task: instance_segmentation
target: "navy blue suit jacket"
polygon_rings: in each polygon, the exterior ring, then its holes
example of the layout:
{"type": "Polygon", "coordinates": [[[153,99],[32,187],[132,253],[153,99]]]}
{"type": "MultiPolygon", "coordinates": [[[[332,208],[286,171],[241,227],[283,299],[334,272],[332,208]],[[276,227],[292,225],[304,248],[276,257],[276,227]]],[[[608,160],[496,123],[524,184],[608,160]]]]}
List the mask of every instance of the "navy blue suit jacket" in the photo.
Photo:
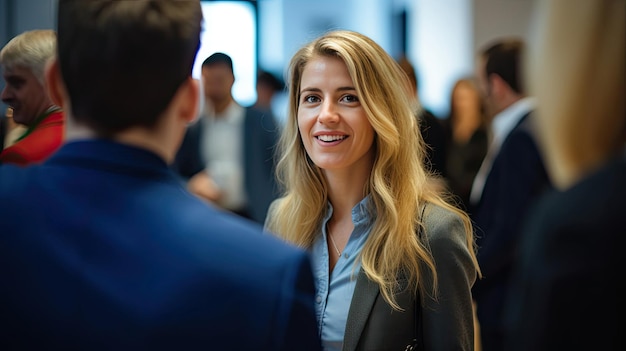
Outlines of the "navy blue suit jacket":
{"type": "MultiPolygon", "coordinates": [[[[273,115],[265,111],[251,107],[246,107],[242,134],[244,158],[244,184],[248,200],[247,211],[251,218],[260,224],[264,223],[268,209],[271,203],[278,195],[278,188],[276,182],[274,156],[275,148],[278,141],[280,130],[273,115]]],[[[174,163],[173,168],[186,179],[203,170],[205,166],[201,152],[201,143],[203,136],[203,123],[207,122],[202,117],[198,122],[189,127],[174,163]]]]}
{"type": "Polygon", "coordinates": [[[476,227],[477,243],[478,247],[477,256],[484,278],[479,280],[473,285],[473,294],[477,304],[477,313],[482,329],[502,329],[503,304],[508,288],[512,268],[519,245],[521,230],[527,212],[531,206],[543,192],[550,188],[550,183],[540,154],[533,135],[530,114],[526,114],[518,123],[502,143],[500,150],[494,159],[485,183],[480,201],[469,209],[470,215],[476,227]]]}
{"type": "Polygon", "coordinates": [[[107,141],[81,141],[66,144],[43,165],[20,168],[10,165],[0,165],[0,318],[0,349],[151,350],[155,349],[188,350],[320,350],[314,311],[314,285],[307,253],[262,232],[260,225],[211,208],[190,193],[161,158],[148,151],[107,141]]]}
{"type": "Polygon", "coordinates": [[[567,190],[548,192],[529,213],[529,219],[524,226],[524,236],[521,247],[521,258],[517,264],[506,311],[508,331],[505,348],[512,351],[591,350],[622,350],[624,346],[623,327],[618,321],[626,312],[623,301],[626,291],[623,273],[626,269],[623,250],[626,231],[624,200],[626,196],[626,158],[622,157],[616,160],[612,160],[567,190]]]}

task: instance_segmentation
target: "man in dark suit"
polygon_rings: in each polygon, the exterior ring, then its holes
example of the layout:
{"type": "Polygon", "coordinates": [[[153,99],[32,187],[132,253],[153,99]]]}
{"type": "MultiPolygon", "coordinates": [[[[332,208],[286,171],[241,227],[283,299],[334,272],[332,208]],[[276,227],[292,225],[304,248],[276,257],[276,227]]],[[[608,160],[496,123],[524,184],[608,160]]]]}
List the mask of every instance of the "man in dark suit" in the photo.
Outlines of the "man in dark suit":
{"type": "Polygon", "coordinates": [[[184,189],[179,177],[169,169],[189,122],[195,118],[200,87],[190,74],[199,45],[202,17],[199,1],[91,1],[59,0],[58,5],[58,55],[46,72],[52,98],[68,112],[67,144],[43,164],[22,168],[11,165],[0,166],[0,282],[0,324],[0,349],[129,350],[320,350],[313,306],[314,288],[308,254],[264,233],[261,226],[214,209],[184,189]]]}
{"type": "Polygon", "coordinates": [[[533,135],[531,121],[534,104],[532,99],[526,96],[521,83],[520,62],[523,56],[524,43],[516,39],[504,39],[494,43],[482,51],[478,60],[477,75],[491,124],[493,138],[490,143],[489,148],[472,186],[469,213],[476,226],[478,250],[478,259],[484,278],[474,283],[473,294],[476,304],[478,321],[480,325],[482,349],[486,351],[502,351],[503,325],[503,303],[508,290],[511,271],[520,239],[520,227],[528,210],[537,197],[549,187],[549,181],[533,135]]]}
{"type": "Polygon", "coordinates": [[[274,148],[279,138],[279,128],[273,115],[270,110],[240,106],[231,94],[235,79],[232,58],[226,54],[217,52],[205,59],[202,65],[202,82],[204,89],[204,108],[198,121],[190,127],[176,158],[174,167],[188,182],[189,188],[192,192],[222,208],[260,223],[264,223],[269,205],[278,195],[274,169],[274,148]]]}
{"type": "Polygon", "coordinates": [[[447,177],[446,162],[447,164],[447,148],[448,140],[443,123],[431,111],[420,104],[419,99],[419,84],[417,74],[413,65],[404,54],[397,61],[400,66],[407,75],[411,84],[411,96],[418,107],[416,113],[421,134],[427,147],[426,150],[426,157],[425,161],[429,170],[444,178],[447,177]]]}

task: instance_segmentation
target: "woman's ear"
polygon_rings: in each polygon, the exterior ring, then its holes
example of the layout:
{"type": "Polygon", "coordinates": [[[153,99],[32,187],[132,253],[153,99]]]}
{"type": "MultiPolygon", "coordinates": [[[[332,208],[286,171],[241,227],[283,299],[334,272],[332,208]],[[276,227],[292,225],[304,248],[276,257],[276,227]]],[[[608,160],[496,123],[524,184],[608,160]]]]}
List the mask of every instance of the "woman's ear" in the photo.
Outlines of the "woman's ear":
{"type": "Polygon", "coordinates": [[[59,64],[57,58],[52,58],[46,67],[45,75],[46,83],[46,88],[49,96],[52,101],[58,106],[63,106],[65,93],[64,83],[63,82],[61,76],[59,64]]]}

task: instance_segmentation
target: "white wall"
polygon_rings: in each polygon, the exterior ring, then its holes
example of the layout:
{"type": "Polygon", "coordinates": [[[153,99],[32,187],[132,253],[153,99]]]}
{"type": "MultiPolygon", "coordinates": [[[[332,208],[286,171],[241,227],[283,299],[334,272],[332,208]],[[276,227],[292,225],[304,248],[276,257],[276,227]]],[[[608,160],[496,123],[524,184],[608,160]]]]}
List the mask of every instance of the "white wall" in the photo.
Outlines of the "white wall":
{"type": "MultiPolygon", "coordinates": [[[[473,44],[475,52],[490,41],[499,37],[506,36],[515,36],[529,40],[529,26],[531,19],[533,5],[536,0],[473,0],[474,4],[472,23],[474,31],[473,44]]],[[[537,0],[540,1],[550,1],[548,0],[537,0]]]]}
{"type": "Polygon", "coordinates": [[[260,64],[270,70],[282,75],[291,56],[302,45],[329,29],[343,28],[357,30],[373,38],[393,55],[394,26],[395,14],[402,8],[406,8],[408,25],[407,40],[407,55],[416,68],[420,85],[420,97],[424,105],[442,118],[448,114],[450,92],[455,81],[459,78],[473,73],[475,53],[481,45],[494,38],[506,35],[526,36],[533,1],[529,0],[311,0],[259,0],[260,25],[260,64]]]}
{"type": "MultiPolygon", "coordinates": [[[[282,75],[291,56],[301,46],[327,30],[340,28],[357,30],[372,37],[387,50],[392,53],[396,33],[392,30],[398,9],[407,8],[409,28],[407,34],[409,59],[415,64],[420,81],[420,96],[424,105],[440,117],[447,115],[449,95],[452,86],[457,77],[473,72],[475,52],[489,41],[500,36],[511,35],[527,38],[533,1],[527,0],[258,0],[259,20],[259,62],[262,67],[278,75],[282,75]]],[[[55,28],[56,0],[0,0],[0,41],[2,46],[13,36],[25,30],[39,28],[55,28]]]]}
{"type": "Polygon", "coordinates": [[[449,97],[450,91],[456,79],[472,72],[473,67],[472,56],[472,25],[471,0],[418,0],[413,3],[410,13],[409,22],[408,51],[418,73],[419,85],[419,94],[422,104],[440,118],[444,117],[448,114],[449,97]]]}

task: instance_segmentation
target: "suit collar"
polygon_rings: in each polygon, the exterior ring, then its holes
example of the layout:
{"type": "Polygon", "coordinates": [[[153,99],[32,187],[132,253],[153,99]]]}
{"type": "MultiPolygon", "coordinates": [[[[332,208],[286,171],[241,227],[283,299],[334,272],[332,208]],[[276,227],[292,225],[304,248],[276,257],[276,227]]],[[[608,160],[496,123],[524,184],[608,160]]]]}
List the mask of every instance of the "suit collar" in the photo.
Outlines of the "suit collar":
{"type": "Polygon", "coordinates": [[[493,139],[492,144],[497,144],[490,146],[498,149],[510,133],[521,121],[531,111],[535,109],[535,99],[531,97],[526,97],[519,100],[495,116],[492,125],[493,139]]]}
{"type": "Polygon", "coordinates": [[[175,177],[164,160],[156,154],[148,150],[108,140],[98,139],[92,140],[85,140],[66,142],[45,164],[51,166],[59,165],[92,169],[108,171],[114,173],[122,173],[155,177],[158,176],[175,177]]]}

